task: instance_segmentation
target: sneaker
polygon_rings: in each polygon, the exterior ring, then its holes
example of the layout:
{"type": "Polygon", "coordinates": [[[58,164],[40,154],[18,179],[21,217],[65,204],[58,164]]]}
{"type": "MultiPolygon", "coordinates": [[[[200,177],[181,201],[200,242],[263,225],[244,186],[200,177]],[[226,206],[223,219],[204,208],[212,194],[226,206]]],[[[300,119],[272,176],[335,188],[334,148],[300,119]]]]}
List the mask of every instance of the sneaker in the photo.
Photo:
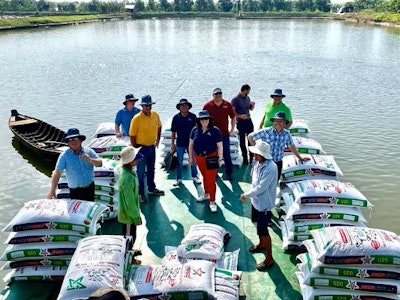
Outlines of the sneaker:
{"type": "Polygon", "coordinates": [[[150,191],[148,191],[149,196],[150,195],[154,195],[161,196],[165,195],[164,191],[160,190],[159,191],[156,187],[154,190],[150,191]]]}
{"type": "Polygon", "coordinates": [[[210,202],[209,207],[212,213],[218,212],[217,211],[217,204],[216,206],[215,202],[210,202]]]}
{"type": "Polygon", "coordinates": [[[208,200],[209,200],[209,194],[205,194],[200,196],[196,199],[197,201],[198,202],[202,202],[208,200]]]}
{"type": "Polygon", "coordinates": [[[143,195],[139,195],[139,201],[140,203],[144,203],[148,201],[147,200],[145,196],[143,195]]]}
{"type": "Polygon", "coordinates": [[[173,186],[179,186],[182,182],[182,180],[181,179],[177,179],[173,184],[173,186]]]}
{"type": "Polygon", "coordinates": [[[194,176],[196,177],[192,177],[193,182],[196,184],[201,184],[202,182],[198,176],[194,176]]]}

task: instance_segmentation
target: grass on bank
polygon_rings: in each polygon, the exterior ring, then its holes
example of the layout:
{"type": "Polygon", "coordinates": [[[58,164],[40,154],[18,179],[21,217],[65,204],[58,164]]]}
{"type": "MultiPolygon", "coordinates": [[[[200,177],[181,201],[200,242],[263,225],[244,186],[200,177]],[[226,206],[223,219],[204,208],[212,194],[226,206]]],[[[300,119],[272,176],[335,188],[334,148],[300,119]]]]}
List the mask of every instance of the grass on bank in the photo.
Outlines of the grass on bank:
{"type": "Polygon", "coordinates": [[[0,27],[11,27],[15,28],[22,27],[27,27],[41,25],[47,25],[65,23],[69,24],[70,23],[88,21],[102,19],[108,19],[126,17],[127,14],[118,15],[112,14],[95,14],[93,15],[68,15],[46,16],[16,16],[4,18],[0,18],[0,27]]]}
{"type": "Polygon", "coordinates": [[[350,17],[358,19],[361,21],[372,21],[380,23],[381,21],[382,23],[386,22],[400,25],[400,13],[379,12],[378,12],[366,10],[356,13],[346,14],[346,17],[350,17]]]}

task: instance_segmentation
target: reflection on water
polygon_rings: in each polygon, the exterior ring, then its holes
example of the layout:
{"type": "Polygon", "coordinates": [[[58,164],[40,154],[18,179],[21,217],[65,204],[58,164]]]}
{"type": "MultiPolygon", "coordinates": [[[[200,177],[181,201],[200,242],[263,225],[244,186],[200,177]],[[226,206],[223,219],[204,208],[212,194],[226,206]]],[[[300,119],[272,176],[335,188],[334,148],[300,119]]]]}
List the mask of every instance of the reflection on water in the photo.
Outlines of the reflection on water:
{"type": "Polygon", "coordinates": [[[50,177],[52,172],[54,169],[55,165],[55,161],[47,161],[42,159],[36,155],[31,151],[22,145],[21,144],[16,137],[12,137],[12,145],[19,154],[31,165],[36,169],[47,176],[50,177]]]}

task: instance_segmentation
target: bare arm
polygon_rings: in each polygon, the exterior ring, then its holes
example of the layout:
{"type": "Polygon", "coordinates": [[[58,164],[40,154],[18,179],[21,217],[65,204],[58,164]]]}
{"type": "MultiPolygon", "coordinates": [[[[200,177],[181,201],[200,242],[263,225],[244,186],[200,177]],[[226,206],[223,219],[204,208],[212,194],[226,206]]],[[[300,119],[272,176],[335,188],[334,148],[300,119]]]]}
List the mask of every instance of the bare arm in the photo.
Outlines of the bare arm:
{"type": "Polygon", "coordinates": [[[137,147],[136,136],[130,136],[130,142],[132,146],[136,148],[137,147]]]}
{"type": "Polygon", "coordinates": [[[122,135],[120,131],[120,126],[116,124],[115,125],[115,132],[117,137],[121,137],[122,135]]]}
{"type": "Polygon", "coordinates": [[[158,126],[157,137],[155,144],[156,149],[157,148],[159,144],[161,136],[162,126],[160,126],[159,128],[158,126]]]}
{"type": "Polygon", "coordinates": [[[102,166],[102,162],[101,158],[93,158],[88,155],[85,153],[80,156],[81,158],[82,159],[88,162],[94,166],[96,167],[100,167],[102,166]]]}
{"type": "Polygon", "coordinates": [[[191,138],[189,141],[188,151],[189,157],[189,164],[192,165],[194,161],[193,145],[193,141],[191,138]]]}
{"type": "Polygon", "coordinates": [[[220,142],[219,143],[218,141],[217,146],[219,161],[219,166],[223,165],[222,164],[223,154],[223,145],[222,141],[220,142]]]}
{"type": "Polygon", "coordinates": [[[232,118],[231,117],[231,122],[230,126],[231,130],[230,130],[229,134],[231,137],[234,133],[236,122],[236,116],[232,118]]]}
{"type": "Polygon", "coordinates": [[[176,132],[171,132],[171,141],[170,152],[172,155],[175,151],[175,142],[176,132]]]}
{"type": "Polygon", "coordinates": [[[293,143],[289,148],[292,153],[301,161],[308,161],[309,159],[308,157],[304,157],[300,156],[300,155],[297,150],[297,149],[293,143]]]}
{"type": "Polygon", "coordinates": [[[259,128],[260,129],[262,129],[264,124],[265,119],[265,115],[264,115],[260,123],[259,128]]]}
{"type": "Polygon", "coordinates": [[[250,145],[254,146],[256,144],[252,136],[251,135],[251,134],[247,136],[248,140],[250,144],[250,145]]]}
{"type": "Polygon", "coordinates": [[[62,172],[62,170],[58,170],[56,169],[52,172],[51,183],[50,190],[48,194],[47,195],[47,199],[57,198],[56,197],[56,193],[55,193],[59,179],[60,179],[62,172]]]}

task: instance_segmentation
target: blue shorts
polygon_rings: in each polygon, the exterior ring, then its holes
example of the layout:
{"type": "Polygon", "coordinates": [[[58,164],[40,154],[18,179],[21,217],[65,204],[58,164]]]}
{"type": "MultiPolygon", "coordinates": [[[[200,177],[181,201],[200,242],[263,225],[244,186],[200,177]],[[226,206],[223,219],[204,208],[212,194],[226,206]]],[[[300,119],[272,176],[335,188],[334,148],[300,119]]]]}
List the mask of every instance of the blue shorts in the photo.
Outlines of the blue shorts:
{"type": "Polygon", "coordinates": [[[270,211],[258,211],[257,218],[257,235],[260,236],[269,236],[268,228],[268,224],[271,222],[272,216],[272,212],[270,211]]]}

